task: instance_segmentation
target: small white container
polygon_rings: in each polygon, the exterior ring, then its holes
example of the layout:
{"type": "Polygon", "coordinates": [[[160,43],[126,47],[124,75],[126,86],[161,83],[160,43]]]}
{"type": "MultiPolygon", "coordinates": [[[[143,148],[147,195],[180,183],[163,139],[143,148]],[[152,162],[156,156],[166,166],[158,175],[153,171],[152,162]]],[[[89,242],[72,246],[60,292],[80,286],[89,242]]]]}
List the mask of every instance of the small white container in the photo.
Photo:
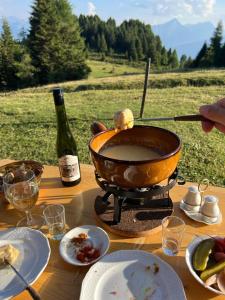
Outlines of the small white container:
{"type": "Polygon", "coordinates": [[[201,200],[201,195],[200,191],[199,191],[197,186],[190,186],[186,195],[184,196],[183,201],[186,209],[190,211],[198,212],[200,209],[202,198],[201,200]]]}
{"type": "Polygon", "coordinates": [[[204,200],[200,211],[202,215],[206,220],[210,219],[212,221],[216,221],[220,214],[220,210],[218,204],[218,198],[212,195],[208,195],[204,197],[204,200]]]}

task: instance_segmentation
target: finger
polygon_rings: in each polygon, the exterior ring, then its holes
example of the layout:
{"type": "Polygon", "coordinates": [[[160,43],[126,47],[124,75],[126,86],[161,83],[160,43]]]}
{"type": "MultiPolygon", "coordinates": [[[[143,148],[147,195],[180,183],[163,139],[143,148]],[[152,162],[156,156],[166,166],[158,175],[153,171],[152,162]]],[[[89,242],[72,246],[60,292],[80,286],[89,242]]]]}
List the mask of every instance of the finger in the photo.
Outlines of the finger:
{"type": "Polygon", "coordinates": [[[215,123],[215,128],[216,128],[223,133],[225,133],[225,126],[217,123],[215,123]]]}
{"type": "Polygon", "coordinates": [[[206,133],[210,132],[213,128],[214,127],[214,123],[205,121],[203,121],[202,124],[202,128],[206,133]]]}
{"type": "Polygon", "coordinates": [[[225,98],[220,100],[217,102],[218,105],[225,108],[225,98]]]}
{"type": "Polygon", "coordinates": [[[199,110],[202,115],[210,120],[214,121],[215,122],[219,123],[225,126],[225,106],[224,108],[218,105],[218,104],[215,104],[211,105],[205,105],[201,106],[199,110]]]}

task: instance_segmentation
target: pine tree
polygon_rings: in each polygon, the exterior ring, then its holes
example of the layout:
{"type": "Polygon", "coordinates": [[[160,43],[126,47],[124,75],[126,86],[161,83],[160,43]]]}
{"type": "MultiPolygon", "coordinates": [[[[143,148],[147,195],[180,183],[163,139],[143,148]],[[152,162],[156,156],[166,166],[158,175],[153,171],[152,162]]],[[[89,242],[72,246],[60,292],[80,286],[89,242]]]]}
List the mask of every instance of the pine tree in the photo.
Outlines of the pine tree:
{"type": "Polygon", "coordinates": [[[106,40],[104,34],[101,34],[100,39],[100,51],[105,54],[106,54],[108,50],[106,40]]]}
{"type": "Polygon", "coordinates": [[[58,19],[58,34],[56,34],[57,38],[57,44],[55,48],[55,53],[59,53],[59,55],[56,55],[54,63],[53,79],[57,81],[79,79],[86,78],[90,72],[90,68],[86,65],[85,60],[85,48],[84,41],[81,37],[79,23],[77,17],[73,14],[71,5],[69,4],[68,0],[56,0],[56,8],[58,19]],[[60,50],[62,51],[60,56],[60,50]]]}
{"type": "Polygon", "coordinates": [[[206,52],[206,53],[201,60],[199,64],[199,67],[207,68],[215,66],[213,64],[214,56],[214,52],[212,48],[213,47],[209,47],[206,52]]]}
{"type": "Polygon", "coordinates": [[[57,14],[56,10],[55,1],[39,0],[35,0],[32,7],[32,11],[30,19],[30,31],[28,37],[29,46],[33,64],[37,71],[36,70],[37,81],[42,84],[50,82],[49,81],[50,74],[53,72],[53,63],[52,56],[55,50],[56,41],[56,37],[58,30],[57,14]]]}
{"type": "Polygon", "coordinates": [[[182,55],[180,59],[180,68],[183,69],[186,65],[187,60],[187,56],[186,55],[182,55]]]}
{"type": "Polygon", "coordinates": [[[184,67],[187,68],[192,68],[193,64],[193,59],[190,57],[188,57],[185,63],[184,67]]]}
{"type": "Polygon", "coordinates": [[[34,79],[35,69],[36,68],[32,65],[32,61],[29,53],[27,49],[24,45],[18,45],[16,52],[16,61],[15,59],[16,74],[18,81],[18,87],[21,88],[34,85],[36,83],[34,79]]]}
{"type": "Polygon", "coordinates": [[[221,66],[224,67],[225,67],[225,44],[224,44],[221,49],[221,66]]]}
{"type": "Polygon", "coordinates": [[[17,45],[15,41],[13,39],[10,28],[8,23],[4,18],[2,26],[2,32],[0,38],[0,89],[13,89],[17,87],[17,82],[18,80],[16,74],[15,57],[15,53],[17,45]]]}
{"type": "Polygon", "coordinates": [[[175,69],[179,67],[179,62],[176,50],[175,49],[172,53],[172,64],[171,62],[172,68],[176,68],[175,69]]]}
{"type": "Polygon", "coordinates": [[[201,62],[205,56],[207,52],[208,49],[207,44],[206,42],[205,42],[202,47],[201,49],[194,60],[192,66],[195,68],[200,67],[201,63],[201,62]]]}
{"type": "Polygon", "coordinates": [[[168,64],[168,57],[167,52],[165,47],[163,47],[161,51],[161,65],[163,66],[167,66],[168,64]]]}
{"type": "Polygon", "coordinates": [[[137,57],[140,61],[143,57],[143,50],[140,39],[138,37],[135,42],[135,44],[137,55],[137,57]]]}
{"type": "Polygon", "coordinates": [[[129,59],[132,61],[132,60],[136,61],[138,57],[137,54],[137,52],[135,44],[135,40],[133,39],[130,44],[130,46],[128,52],[129,59]]]}
{"type": "Polygon", "coordinates": [[[220,21],[217,26],[214,33],[212,39],[211,37],[211,42],[210,46],[212,50],[213,54],[212,60],[213,58],[212,64],[213,66],[220,67],[221,65],[221,51],[223,36],[223,25],[221,21],[220,21]]]}
{"type": "Polygon", "coordinates": [[[84,44],[80,36],[79,24],[76,17],[72,13],[72,9],[67,0],[35,0],[32,9],[30,20],[30,31],[28,37],[32,60],[33,64],[36,69],[36,75],[39,83],[47,83],[53,81],[61,81],[66,80],[79,79],[87,76],[89,70],[84,61],[85,57],[84,44]]]}

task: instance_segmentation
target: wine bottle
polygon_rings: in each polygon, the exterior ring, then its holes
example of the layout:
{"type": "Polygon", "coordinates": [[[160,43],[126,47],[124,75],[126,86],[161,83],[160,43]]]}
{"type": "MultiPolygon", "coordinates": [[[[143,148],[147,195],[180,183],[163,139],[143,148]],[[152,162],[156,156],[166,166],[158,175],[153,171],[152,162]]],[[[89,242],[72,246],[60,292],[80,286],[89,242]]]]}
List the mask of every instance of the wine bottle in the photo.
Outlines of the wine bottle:
{"type": "Polygon", "coordinates": [[[78,155],[77,146],[74,138],[70,130],[65,108],[64,102],[63,91],[59,88],[53,89],[53,94],[56,112],[57,120],[57,139],[56,146],[58,159],[59,169],[61,177],[62,183],[65,186],[73,186],[79,183],[81,179],[80,171],[80,167],[78,155]]]}

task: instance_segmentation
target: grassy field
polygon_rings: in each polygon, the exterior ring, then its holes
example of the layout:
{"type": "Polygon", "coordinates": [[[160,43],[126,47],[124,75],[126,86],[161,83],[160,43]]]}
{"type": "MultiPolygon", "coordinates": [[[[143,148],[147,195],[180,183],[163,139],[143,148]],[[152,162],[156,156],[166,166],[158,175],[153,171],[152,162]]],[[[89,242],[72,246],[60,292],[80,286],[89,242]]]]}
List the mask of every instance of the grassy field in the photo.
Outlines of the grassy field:
{"type": "MultiPolygon", "coordinates": [[[[34,159],[46,164],[57,164],[57,159],[55,150],[56,132],[55,112],[51,92],[53,85],[43,87],[27,89],[0,95],[1,106],[0,113],[0,137],[1,141],[0,154],[0,159],[6,158],[19,159],[34,159]]],[[[102,64],[93,62],[91,67],[95,70],[91,78],[85,81],[64,83],[60,85],[65,89],[65,102],[72,129],[78,145],[81,162],[89,163],[88,142],[91,136],[90,127],[93,120],[99,120],[112,117],[115,111],[128,107],[138,116],[140,108],[140,103],[142,95],[143,75],[121,76],[123,70],[119,70],[113,77],[95,78],[101,76],[110,76],[108,72],[101,73],[102,64]],[[121,81],[125,83],[123,88],[103,89],[97,89],[82,91],[76,91],[76,87],[80,85],[94,84],[103,86],[108,83],[115,86],[121,81]],[[139,82],[141,88],[126,88],[126,82],[139,82]],[[94,68],[95,63],[98,67],[94,68]]],[[[225,136],[215,130],[210,134],[203,133],[200,123],[164,122],[147,123],[149,124],[166,128],[175,132],[181,137],[183,143],[182,156],[179,166],[181,175],[191,181],[197,181],[203,178],[209,178],[211,184],[225,186],[225,159],[224,146],[225,136]]],[[[224,86],[219,85],[201,87],[187,86],[180,86],[172,88],[151,88],[148,93],[145,110],[144,117],[167,116],[196,113],[200,104],[209,103],[225,96],[224,86]]],[[[225,77],[225,71],[215,71],[203,72],[155,74],[150,77],[160,80],[169,79],[176,77],[180,79],[201,77],[208,78],[220,78],[225,77]]],[[[106,121],[107,126],[113,126],[112,121],[106,121]]],[[[109,70],[112,66],[106,66],[109,70]]]]}

